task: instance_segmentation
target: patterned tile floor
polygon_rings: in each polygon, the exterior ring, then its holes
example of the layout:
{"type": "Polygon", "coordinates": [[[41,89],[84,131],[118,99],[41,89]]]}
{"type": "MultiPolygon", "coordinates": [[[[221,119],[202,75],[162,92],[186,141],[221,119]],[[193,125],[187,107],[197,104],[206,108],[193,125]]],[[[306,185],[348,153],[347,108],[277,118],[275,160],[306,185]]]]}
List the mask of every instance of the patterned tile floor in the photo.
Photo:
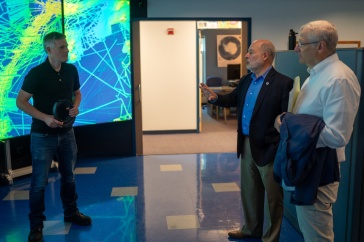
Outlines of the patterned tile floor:
{"type": "MultiPolygon", "coordinates": [[[[78,205],[81,212],[92,217],[93,221],[92,225],[87,227],[78,226],[63,222],[62,206],[59,197],[60,175],[56,172],[51,173],[46,191],[46,219],[43,232],[45,241],[58,242],[62,241],[80,242],[113,241],[164,242],[170,241],[177,242],[216,242],[229,241],[227,234],[229,230],[241,228],[243,221],[243,215],[240,198],[239,175],[239,161],[234,153],[212,154],[157,155],[116,158],[103,158],[79,159],[75,170],[78,195],[78,205]]],[[[14,184],[0,186],[0,242],[7,242],[27,241],[27,236],[29,232],[28,211],[28,193],[30,182],[30,176],[14,178],[14,184]]],[[[281,234],[280,242],[303,242],[302,236],[284,219],[281,234]]],[[[248,239],[243,241],[256,242],[261,240],[248,239]]]]}

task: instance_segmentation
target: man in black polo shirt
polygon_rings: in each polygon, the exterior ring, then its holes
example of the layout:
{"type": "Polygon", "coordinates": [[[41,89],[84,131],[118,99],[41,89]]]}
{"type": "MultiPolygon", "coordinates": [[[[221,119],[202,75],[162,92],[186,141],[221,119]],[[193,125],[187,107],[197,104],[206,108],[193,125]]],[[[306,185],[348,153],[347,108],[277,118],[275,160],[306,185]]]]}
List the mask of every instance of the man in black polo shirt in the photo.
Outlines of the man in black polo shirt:
{"type": "Polygon", "coordinates": [[[75,162],[77,157],[77,147],[73,129],[72,123],[79,112],[78,108],[81,101],[80,83],[77,69],[74,65],[66,63],[68,60],[68,47],[65,35],[57,32],[51,32],[44,37],[43,44],[48,57],[43,63],[31,69],[25,78],[21,89],[18,94],[16,101],[18,108],[32,117],[31,134],[32,176],[29,194],[29,201],[30,211],[29,215],[30,225],[30,232],[28,237],[28,241],[42,241],[42,234],[45,206],[44,193],[47,183],[49,170],[54,157],[57,157],[59,165],[59,171],[61,175],[61,189],[60,193],[64,211],[64,221],[86,226],[91,224],[91,218],[79,212],[77,205],[77,196],[73,171],[75,162]],[[64,120],[59,118],[54,113],[54,108],[56,112],[66,113],[64,120]],[[54,104],[63,99],[63,103],[70,103],[67,107],[62,104],[58,106],[54,104]],[[29,102],[30,98],[33,98],[33,106],[29,102]]]}

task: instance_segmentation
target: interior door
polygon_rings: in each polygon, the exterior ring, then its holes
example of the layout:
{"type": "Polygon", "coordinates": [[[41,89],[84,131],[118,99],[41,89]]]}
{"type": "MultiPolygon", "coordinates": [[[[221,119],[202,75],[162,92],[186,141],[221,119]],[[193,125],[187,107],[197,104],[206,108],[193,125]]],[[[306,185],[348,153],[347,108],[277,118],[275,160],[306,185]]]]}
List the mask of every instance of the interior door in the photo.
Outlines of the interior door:
{"type": "Polygon", "coordinates": [[[143,155],[143,142],[142,119],[142,105],[141,82],[141,77],[140,54],[140,23],[141,22],[137,21],[132,23],[132,34],[133,38],[132,47],[132,55],[133,59],[132,74],[134,82],[133,87],[134,108],[135,126],[135,135],[136,151],[136,155],[143,155]]]}
{"type": "Polygon", "coordinates": [[[175,20],[167,21],[153,20],[140,21],[140,55],[142,102],[142,126],[144,134],[159,133],[196,132],[198,123],[197,122],[198,89],[197,82],[197,44],[196,21],[184,20],[179,21],[175,20]]]}
{"type": "MultiPolygon", "coordinates": [[[[200,83],[204,83],[206,79],[206,72],[205,67],[206,69],[205,62],[206,55],[205,46],[205,40],[204,36],[201,35],[201,31],[199,31],[199,41],[198,50],[199,56],[198,58],[199,66],[198,70],[199,76],[198,82],[200,83]]],[[[201,91],[199,91],[199,103],[198,107],[199,113],[199,128],[198,132],[201,132],[202,130],[202,104],[207,102],[207,98],[203,95],[201,91]]]]}

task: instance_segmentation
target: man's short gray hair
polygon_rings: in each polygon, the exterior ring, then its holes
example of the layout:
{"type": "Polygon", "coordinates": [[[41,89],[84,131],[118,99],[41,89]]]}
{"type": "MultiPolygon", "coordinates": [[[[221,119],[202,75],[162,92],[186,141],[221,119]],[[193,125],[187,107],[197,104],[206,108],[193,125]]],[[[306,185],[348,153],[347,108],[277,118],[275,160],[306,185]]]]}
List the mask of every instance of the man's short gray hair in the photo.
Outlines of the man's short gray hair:
{"type": "Polygon", "coordinates": [[[46,34],[43,39],[43,46],[45,51],[47,52],[47,47],[53,48],[56,40],[64,39],[67,37],[63,34],[58,32],[51,32],[47,34],[46,34]]]}
{"type": "Polygon", "coordinates": [[[308,23],[302,26],[301,31],[303,29],[308,30],[308,35],[309,41],[324,41],[326,44],[328,50],[332,52],[335,52],[338,41],[338,33],[336,28],[331,22],[324,20],[317,20],[308,23]]]}

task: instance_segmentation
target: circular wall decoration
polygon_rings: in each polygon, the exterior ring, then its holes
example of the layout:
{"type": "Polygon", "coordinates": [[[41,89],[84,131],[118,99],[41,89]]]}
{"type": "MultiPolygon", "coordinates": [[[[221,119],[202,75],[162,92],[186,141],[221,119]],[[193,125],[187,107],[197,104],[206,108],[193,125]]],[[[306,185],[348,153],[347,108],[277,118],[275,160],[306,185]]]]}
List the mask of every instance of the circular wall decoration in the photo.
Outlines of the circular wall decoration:
{"type": "Polygon", "coordinates": [[[218,49],[219,52],[221,57],[226,60],[234,60],[241,55],[241,44],[240,40],[233,36],[227,36],[222,39],[221,40],[219,44],[218,49]]]}
{"type": "Polygon", "coordinates": [[[228,63],[229,64],[240,64],[241,62],[242,51],[241,36],[239,35],[217,35],[217,49],[218,67],[226,67],[228,63]]]}

